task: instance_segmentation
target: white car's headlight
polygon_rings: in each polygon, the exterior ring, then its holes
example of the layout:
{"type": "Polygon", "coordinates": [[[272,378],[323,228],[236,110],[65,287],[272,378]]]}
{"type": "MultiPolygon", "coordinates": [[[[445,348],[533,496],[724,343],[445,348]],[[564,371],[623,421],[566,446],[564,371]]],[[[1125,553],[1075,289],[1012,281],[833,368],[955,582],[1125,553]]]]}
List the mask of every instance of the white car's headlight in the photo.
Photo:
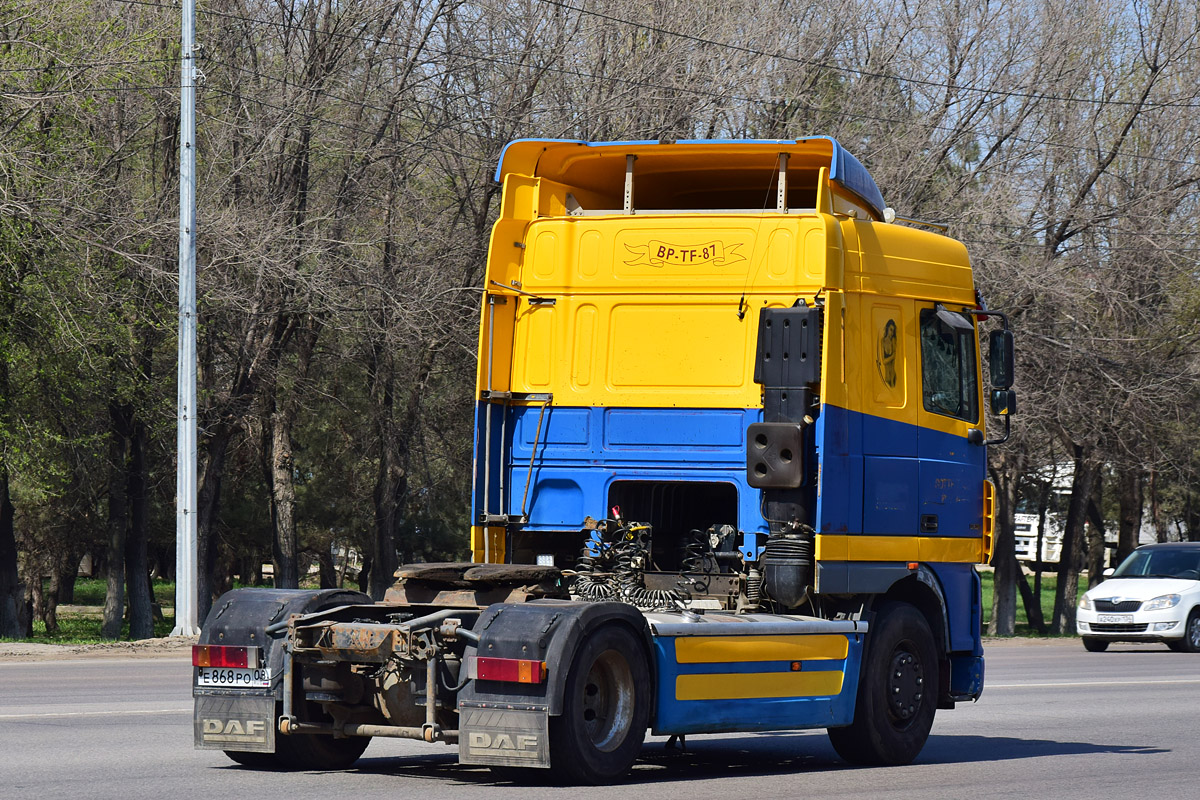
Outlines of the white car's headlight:
{"type": "Polygon", "coordinates": [[[1168,594],[1150,600],[1143,603],[1141,610],[1145,611],[1170,608],[1177,606],[1181,599],[1180,594],[1168,594]]]}
{"type": "Polygon", "coordinates": [[[1085,594],[1080,599],[1078,605],[1079,608],[1085,610],[1093,610],[1093,604],[1091,598],[1085,594]]]}

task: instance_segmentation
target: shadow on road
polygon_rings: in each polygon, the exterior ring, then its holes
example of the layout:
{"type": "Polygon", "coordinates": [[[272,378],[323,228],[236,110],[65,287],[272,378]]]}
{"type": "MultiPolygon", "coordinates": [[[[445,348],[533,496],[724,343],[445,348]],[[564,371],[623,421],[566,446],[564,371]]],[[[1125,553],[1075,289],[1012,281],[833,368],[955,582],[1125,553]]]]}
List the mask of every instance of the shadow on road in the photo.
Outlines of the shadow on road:
{"type": "MultiPolygon", "coordinates": [[[[741,740],[725,737],[687,742],[687,750],[666,749],[661,740],[646,743],[627,783],[656,783],[693,781],[738,776],[750,777],[792,773],[813,773],[855,769],[837,756],[824,734],[808,733],[752,734],[741,740]]],[[[1160,754],[1167,750],[1145,746],[966,735],[932,735],[916,764],[944,764],[1014,760],[1069,755],[1114,754],[1160,754]]],[[[350,771],[371,775],[386,775],[467,785],[510,784],[509,780],[483,767],[459,765],[455,751],[415,756],[371,758],[369,752],[350,771]]],[[[538,784],[549,780],[549,774],[531,770],[530,783],[538,784]]]]}
{"type": "Polygon", "coordinates": [[[1009,737],[998,737],[963,735],[931,735],[919,759],[920,763],[955,763],[1011,760],[1064,755],[1115,754],[1161,754],[1169,751],[1159,748],[1126,744],[1104,744],[1088,742],[1063,742],[1045,739],[1021,739],[1009,737]]]}

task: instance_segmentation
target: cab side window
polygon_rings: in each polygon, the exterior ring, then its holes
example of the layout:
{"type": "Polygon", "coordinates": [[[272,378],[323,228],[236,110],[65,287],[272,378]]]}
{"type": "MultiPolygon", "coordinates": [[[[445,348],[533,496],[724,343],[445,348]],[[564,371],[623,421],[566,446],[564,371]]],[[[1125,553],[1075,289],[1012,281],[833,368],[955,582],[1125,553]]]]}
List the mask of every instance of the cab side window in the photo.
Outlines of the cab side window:
{"type": "Polygon", "coordinates": [[[923,404],[927,411],[974,423],[978,421],[978,392],[976,370],[975,333],[971,321],[962,315],[943,309],[922,309],[920,317],[923,404]]]}

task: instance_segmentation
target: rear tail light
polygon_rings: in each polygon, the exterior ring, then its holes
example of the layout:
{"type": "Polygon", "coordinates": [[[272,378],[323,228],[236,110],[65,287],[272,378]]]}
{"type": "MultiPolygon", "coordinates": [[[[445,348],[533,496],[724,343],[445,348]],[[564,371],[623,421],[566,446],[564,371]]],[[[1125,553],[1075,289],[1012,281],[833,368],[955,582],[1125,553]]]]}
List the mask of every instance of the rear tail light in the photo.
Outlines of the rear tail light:
{"type": "Polygon", "coordinates": [[[192,665],[198,667],[221,668],[240,668],[257,669],[262,665],[261,648],[253,646],[203,645],[192,645],[192,665]]]}
{"type": "Polygon", "coordinates": [[[547,675],[546,663],[542,661],[493,657],[470,657],[467,664],[468,675],[471,679],[534,684],[544,683],[547,675]]]}

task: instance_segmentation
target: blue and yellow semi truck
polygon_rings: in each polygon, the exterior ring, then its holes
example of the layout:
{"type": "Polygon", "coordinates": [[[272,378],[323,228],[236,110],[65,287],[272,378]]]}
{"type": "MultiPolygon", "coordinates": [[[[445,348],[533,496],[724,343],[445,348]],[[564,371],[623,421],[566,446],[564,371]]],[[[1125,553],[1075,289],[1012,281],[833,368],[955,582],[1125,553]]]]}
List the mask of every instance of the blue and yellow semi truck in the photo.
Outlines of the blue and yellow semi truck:
{"type": "Polygon", "coordinates": [[[983,688],[980,582],[974,566],[990,560],[994,495],[986,476],[985,404],[1006,423],[1012,409],[1012,338],[1005,318],[980,303],[964,245],[917,225],[898,224],[866,169],[835,141],[818,137],[783,141],[590,142],[523,139],[507,145],[497,171],[503,202],[491,239],[480,326],[470,563],[406,565],[381,603],[347,591],[236,590],[217,601],[194,651],[196,747],[223,750],[242,764],[330,768],[350,765],[374,735],[458,744],[459,760],[520,776],[523,769],[549,768],[566,781],[603,784],[630,770],[646,735],[826,728],[838,753],[855,763],[904,764],[919,755],[938,709],[978,698],[983,688]],[[989,335],[990,386],[984,386],[979,329],[992,316],[1004,324],[989,335]]]}

